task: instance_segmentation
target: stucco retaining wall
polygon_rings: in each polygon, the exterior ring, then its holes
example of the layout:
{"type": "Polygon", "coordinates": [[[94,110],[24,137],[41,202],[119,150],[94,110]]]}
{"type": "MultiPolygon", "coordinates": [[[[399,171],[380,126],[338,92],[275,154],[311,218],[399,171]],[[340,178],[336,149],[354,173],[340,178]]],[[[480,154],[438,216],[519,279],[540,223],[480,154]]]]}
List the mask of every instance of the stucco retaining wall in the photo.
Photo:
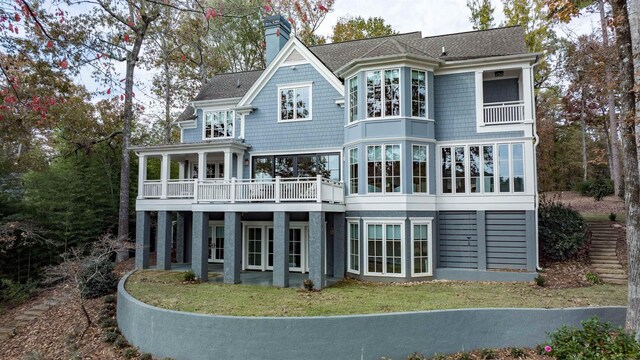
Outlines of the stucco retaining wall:
{"type": "Polygon", "coordinates": [[[124,288],[128,275],[119,282],[117,314],[120,330],[131,344],[158,357],[170,357],[177,360],[188,359],[331,359],[379,359],[384,356],[399,360],[416,351],[429,355],[436,352],[447,353],[480,348],[517,347],[533,346],[546,340],[546,332],[555,330],[563,324],[578,325],[580,321],[595,315],[616,325],[623,325],[625,318],[625,307],[553,309],[470,309],[346,316],[277,318],[271,317],[242,317],[203,315],[161,309],[140,302],[127,293],[124,288]]]}

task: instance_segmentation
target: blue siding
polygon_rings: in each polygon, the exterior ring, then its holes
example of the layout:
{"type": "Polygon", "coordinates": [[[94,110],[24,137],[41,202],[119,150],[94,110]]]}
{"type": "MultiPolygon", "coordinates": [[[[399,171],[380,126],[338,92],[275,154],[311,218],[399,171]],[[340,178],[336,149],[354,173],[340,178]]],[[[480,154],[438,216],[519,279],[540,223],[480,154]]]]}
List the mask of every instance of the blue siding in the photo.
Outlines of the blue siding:
{"type": "Polygon", "coordinates": [[[434,100],[436,127],[436,140],[443,141],[477,139],[490,139],[514,137],[522,137],[524,132],[520,131],[485,133],[476,133],[475,75],[473,72],[465,73],[435,76],[434,85],[434,100]]]}
{"type": "Polygon", "coordinates": [[[202,142],[203,140],[202,136],[203,132],[202,127],[202,120],[203,112],[201,108],[196,111],[197,117],[196,124],[196,128],[190,129],[183,129],[183,143],[191,143],[202,142]]]}
{"type": "Polygon", "coordinates": [[[290,67],[280,67],[251,103],[256,109],[245,118],[245,142],[251,145],[251,151],[289,151],[293,152],[309,149],[334,148],[341,148],[343,144],[344,109],[335,104],[335,100],[342,97],[338,91],[334,88],[310,65],[297,65],[294,70],[290,67]],[[278,113],[279,109],[277,87],[284,85],[305,82],[313,81],[312,90],[312,121],[278,123],[278,113]]]}
{"type": "Polygon", "coordinates": [[[448,211],[438,213],[438,267],[449,268],[459,268],[478,269],[478,256],[477,221],[475,211],[448,211]]]}

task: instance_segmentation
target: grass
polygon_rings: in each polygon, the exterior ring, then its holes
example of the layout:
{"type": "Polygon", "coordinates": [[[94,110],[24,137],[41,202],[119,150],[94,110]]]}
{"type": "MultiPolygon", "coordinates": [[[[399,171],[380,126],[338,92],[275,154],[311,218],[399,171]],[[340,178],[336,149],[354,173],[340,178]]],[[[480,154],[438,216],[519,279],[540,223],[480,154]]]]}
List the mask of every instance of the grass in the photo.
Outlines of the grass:
{"type": "MultiPolygon", "coordinates": [[[[600,213],[591,213],[581,212],[580,214],[586,222],[610,222],[609,215],[611,214],[607,213],[608,214],[600,213]]],[[[616,216],[616,221],[619,222],[625,222],[626,218],[626,214],[624,213],[617,213],[616,216]]]]}
{"type": "Polygon", "coordinates": [[[626,306],[627,290],[626,286],[604,285],[565,289],[553,289],[541,288],[529,283],[432,282],[408,285],[371,283],[349,280],[345,280],[320,292],[307,292],[301,289],[252,286],[248,285],[227,285],[214,283],[182,284],[182,272],[138,271],[131,276],[126,284],[127,291],[136,298],[151,305],[167,309],[208,314],[244,316],[321,316],[396,312],[447,309],[504,307],[549,308],[615,305],[626,306]]]}

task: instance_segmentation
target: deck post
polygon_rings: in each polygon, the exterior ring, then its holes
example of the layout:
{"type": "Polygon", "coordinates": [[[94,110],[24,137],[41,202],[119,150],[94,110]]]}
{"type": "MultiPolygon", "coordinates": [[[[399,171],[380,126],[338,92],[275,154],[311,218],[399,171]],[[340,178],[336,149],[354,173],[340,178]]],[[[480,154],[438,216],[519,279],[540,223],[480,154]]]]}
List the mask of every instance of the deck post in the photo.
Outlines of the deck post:
{"type": "Polygon", "coordinates": [[[158,211],[157,232],[157,270],[171,270],[171,247],[172,221],[171,212],[167,211],[158,211]]]}
{"type": "Polygon", "coordinates": [[[280,211],[274,212],[273,223],[274,236],[273,261],[273,286],[280,287],[289,287],[289,234],[289,227],[290,213],[280,211]]]}
{"type": "Polygon", "coordinates": [[[198,279],[204,282],[208,281],[208,227],[209,214],[201,211],[193,212],[192,249],[192,269],[198,279]]]}
{"type": "Polygon", "coordinates": [[[316,202],[320,203],[321,201],[322,203],[322,175],[317,175],[316,180],[316,202]]]}
{"type": "Polygon", "coordinates": [[[168,184],[170,176],[170,154],[163,154],[161,162],[161,184],[162,188],[161,193],[161,199],[167,199],[168,195],[168,184]]]}
{"type": "Polygon", "coordinates": [[[240,283],[241,261],[242,257],[241,224],[241,212],[225,212],[224,217],[224,231],[225,235],[224,248],[224,284],[235,284],[240,283]]]}
{"type": "Polygon", "coordinates": [[[149,269],[150,236],[150,213],[145,211],[136,211],[136,228],[135,269],[149,269]]]}
{"type": "Polygon", "coordinates": [[[146,155],[140,154],[139,155],[139,163],[138,168],[139,172],[138,177],[138,199],[143,199],[144,197],[144,183],[146,179],[147,173],[147,159],[146,155]]]}
{"type": "Polygon", "coordinates": [[[314,289],[321,289],[325,283],[325,273],[324,269],[325,259],[325,243],[326,239],[325,234],[325,213],[322,211],[314,211],[309,213],[309,279],[313,280],[314,289]]]}

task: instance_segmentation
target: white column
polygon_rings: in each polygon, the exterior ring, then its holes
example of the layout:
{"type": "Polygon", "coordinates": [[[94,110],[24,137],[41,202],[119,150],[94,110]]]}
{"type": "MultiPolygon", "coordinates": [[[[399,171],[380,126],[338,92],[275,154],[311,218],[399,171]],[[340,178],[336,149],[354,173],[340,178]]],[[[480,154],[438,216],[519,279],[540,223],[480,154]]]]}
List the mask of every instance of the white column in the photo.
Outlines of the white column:
{"type": "Polygon", "coordinates": [[[484,126],[484,110],[483,87],[483,71],[476,71],[475,75],[476,105],[476,115],[477,117],[476,122],[477,126],[484,126]]]}
{"type": "Polygon", "coordinates": [[[245,118],[246,114],[245,113],[241,113],[243,114],[240,114],[240,130],[239,139],[244,139],[245,137],[245,118]]]}
{"type": "Polygon", "coordinates": [[[532,75],[532,69],[529,65],[528,67],[523,67],[522,72],[523,99],[524,103],[524,121],[533,121],[533,101],[532,83],[531,79],[532,75]]]}
{"type": "Polygon", "coordinates": [[[236,178],[239,179],[243,179],[243,173],[244,167],[243,169],[244,163],[243,154],[239,153],[236,153],[237,159],[236,164],[237,162],[237,169],[236,178]]]}
{"type": "Polygon", "coordinates": [[[198,152],[198,180],[204,180],[206,177],[207,157],[207,153],[205,152],[198,152]]]}
{"type": "Polygon", "coordinates": [[[179,171],[178,178],[180,180],[184,180],[185,178],[184,174],[185,172],[185,161],[183,160],[184,161],[179,161],[178,164],[179,171]]]}
{"type": "Polygon", "coordinates": [[[147,159],[146,155],[140,154],[139,155],[139,163],[138,186],[138,199],[142,199],[144,196],[144,183],[146,179],[147,173],[147,159]]]}
{"type": "Polygon", "coordinates": [[[231,151],[227,149],[228,150],[224,150],[224,180],[229,180],[232,176],[231,171],[232,173],[232,155],[231,151]]]}
{"type": "Polygon", "coordinates": [[[168,183],[170,176],[170,155],[168,154],[164,154],[162,155],[161,166],[161,175],[162,191],[161,198],[166,199],[168,194],[168,183]]]}

